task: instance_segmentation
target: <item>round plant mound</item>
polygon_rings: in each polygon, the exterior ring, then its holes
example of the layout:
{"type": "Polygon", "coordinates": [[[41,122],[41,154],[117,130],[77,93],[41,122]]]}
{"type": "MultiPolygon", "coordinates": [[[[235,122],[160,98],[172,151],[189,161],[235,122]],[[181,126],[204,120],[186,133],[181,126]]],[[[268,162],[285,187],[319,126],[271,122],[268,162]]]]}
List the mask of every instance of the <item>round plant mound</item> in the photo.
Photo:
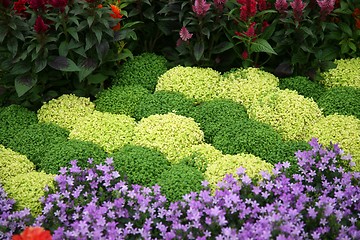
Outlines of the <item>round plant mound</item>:
{"type": "Polygon", "coordinates": [[[135,134],[133,144],[156,149],[165,154],[168,158],[170,162],[174,163],[179,162],[183,152],[190,146],[202,143],[204,138],[204,135],[199,126],[193,119],[171,113],[161,115],[152,115],[139,121],[135,129],[135,134]]]}
{"type": "Polygon", "coordinates": [[[311,80],[307,77],[303,76],[296,76],[294,77],[284,78],[280,79],[279,88],[283,90],[286,89],[294,90],[305,97],[312,98],[316,101],[319,99],[322,94],[326,91],[325,87],[321,84],[317,82],[311,80]]]}
{"type": "Polygon", "coordinates": [[[107,112],[115,114],[123,114],[133,116],[135,112],[136,107],[140,101],[148,95],[149,95],[148,91],[143,87],[139,85],[130,85],[128,86],[115,86],[110,89],[105,90],[101,92],[97,95],[97,99],[94,102],[96,106],[96,110],[103,112],[107,112]]]}
{"type": "Polygon", "coordinates": [[[256,180],[261,179],[261,171],[266,171],[272,173],[273,165],[264,161],[258,157],[251,154],[241,154],[233,155],[225,155],[220,159],[210,164],[209,165],[205,173],[205,180],[208,181],[211,188],[214,189],[216,188],[218,183],[228,174],[232,174],[233,176],[237,176],[237,172],[240,167],[245,168],[245,173],[252,179],[256,180]]]}
{"type": "Polygon", "coordinates": [[[301,140],[305,139],[305,134],[306,128],[314,124],[323,117],[322,113],[317,104],[313,100],[300,95],[296,91],[285,89],[287,90],[279,90],[268,94],[252,105],[248,111],[250,118],[269,124],[280,133],[284,140],[301,140]]]}
{"type": "Polygon", "coordinates": [[[165,91],[158,91],[153,94],[149,94],[143,97],[135,108],[135,118],[139,120],[156,114],[166,114],[172,112],[181,115],[187,116],[189,111],[192,109],[195,104],[195,100],[187,98],[185,95],[177,92],[165,91]]]}
{"type": "Polygon", "coordinates": [[[27,157],[4,147],[4,146],[0,145],[0,184],[7,180],[8,179],[15,176],[19,174],[27,173],[35,170],[35,167],[33,163],[27,159],[27,157]]]}
{"type": "Polygon", "coordinates": [[[72,130],[74,123],[81,122],[81,118],[90,114],[94,111],[95,107],[94,103],[91,102],[89,98],[79,97],[75,95],[71,94],[65,94],[56,99],[53,99],[43,105],[37,112],[37,116],[40,122],[53,123],[58,125],[69,130],[72,130]]]}
{"type": "Polygon", "coordinates": [[[124,115],[117,114],[113,114],[105,112],[94,111],[93,114],[87,116],[82,118],[82,121],[74,124],[73,129],[70,133],[69,138],[72,139],[77,139],[85,141],[89,141],[99,145],[107,152],[113,152],[121,148],[127,144],[131,143],[134,133],[134,129],[136,124],[134,119],[128,116],[124,115]]]}
{"type": "Polygon", "coordinates": [[[116,74],[116,76],[113,81],[113,85],[141,85],[149,91],[154,92],[159,76],[160,76],[167,71],[167,60],[162,56],[157,55],[153,53],[144,53],[130,60],[125,62],[120,68],[116,74]]]}
{"type": "Polygon", "coordinates": [[[193,118],[198,123],[200,123],[200,126],[204,133],[205,141],[212,143],[213,138],[217,133],[218,131],[239,121],[242,121],[249,118],[245,109],[242,105],[231,100],[225,99],[216,99],[209,101],[205,102],[195,107],[192,112],[188,115],[193,118]]]}
{"type": "Polygon", "coordinates": [[[340,147],[346,152],[351,154],[356,165],[355,164],[354,171],[360,171],[360,120],[353,116],[339,115],[335,114],[327,116],[308,128],[307,135],[307,141],[314,137],[318,139],[320,143],[325,145],[330,142],[335,143],[339,143],[340,147]]]}
{"type": "Polygon", "coordinates": [[[360,61],[360,57],[356,58],[344,59],[339,59],[334,61],[336,65],[337,64],[336,68],[331,69],[321,74],[323,78],[322,82],[326,87],[330,88],[334,87],[345,86],[357,88],[360,88],[360,67],[359,69],[360,61]]]}
{"type": "Polygon", "coordinates": [[[158,185],[161,186],[161,193],[165,195],[168,201],[171,202],[182,200],[183,196],[192,192],[199,192],[202,188],[202,182],[204,178],[203,174],[197,169],[188,165],[180,163],[181,164],[176,164],[172,165],[170,169],[162,173],[159,177],[157,181],[158,185]]]}
{"type": "Polygon", "coordinates": [[[187,98],[193,98],[199,101],[205,101],[217,98],[218,85],[220,80],[220,73],[210,68],[188,67],[179,66],[172,68],[159,77],[158,83],[156,87],[156,91],[164,90],[169,91],[179,92],[184,94],[187,98]]]}
{"type": "Polygon", "coordinates": [[[37,172],[32,172],[19,174],[14,177],[10,178],[3,183],[3,187],[8,196],[16,201],[15,206],[16,210],[21,210],[25,208],[29,209],[33,216],[36,216],[41,213],[43,207],[39,199],[44,196],[46,186],[53,188],[54,186],[54,179],[55,175],[51,175],[41,172],[37,172]]]}
{"type": "Polygon", "coordinates": [[[272,74],[257,68],[241,68],[237,69],[234,69],[230,71],[223,74],[221,83],[219,86],[219,97],[221,98],[230,99],[243,105],[248,108],[262,96],[270,92],[272,92],[278,89],[279,79],[272,74]]]}
{"type": "Polygon", "coordinates": [[[170,164],[166,157],[161,153],[157,150],[144,147],[131,145],[127,145],[111,155],[113,159],[114,163],[113,162],[114,167],[120,174],[124,174],[128,183],[131,184],[137,184],[150,187],[156,184],[157,179],[162,173],[170,168],[170,164]]]}
{"type": "Polygon", "coordinates": [[[38,165],[39,169],[47,173],[52,174],[58,174],[61,167],[71,167],[70,162],[73,160],[77,160],[77,163],[79,166],[84,168],[88,166],[88,159],[91,158],[98,164],[105,159],[107,155],[102,148],[92,142],[88,142],[74,139],[71,139],[65,142],[56,143],[49,145],[48,150],[44,154],[41,159],[38,165]]]}
{"type": "Polygon", "coordinates": [[[360,88],[358,89],[351,87],[334,87],[325,92],[320,98],[317,103],[324,113],[326,115],[336,114],[345,115],[352,115],[360,119],[360,88]]]}

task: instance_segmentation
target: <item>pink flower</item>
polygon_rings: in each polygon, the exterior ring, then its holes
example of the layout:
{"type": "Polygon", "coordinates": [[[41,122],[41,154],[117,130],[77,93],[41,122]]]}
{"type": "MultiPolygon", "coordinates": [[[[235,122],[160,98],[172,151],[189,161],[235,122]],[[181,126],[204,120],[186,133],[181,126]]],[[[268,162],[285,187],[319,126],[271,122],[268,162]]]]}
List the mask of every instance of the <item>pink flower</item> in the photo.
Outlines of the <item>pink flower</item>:
{"type": "Polygon", "coordinates": [[[211,4],[206,3],[206,0],[195,0],[193,7],[192,5],[192,10],[196,13],[198,17],[201,17],[205,15],[210,8],[211,4]]]}
{"type": "Polygon", "coordinates": [[[35,22],[34,29],[36,32],[40,34],[41,33],[43,33],[47,31],[48,27],[44,22],[44,21],[41,16],[38,16],[35,22]]]}
{"type": "Polygon", "coordinates": [[[301,19],[302,13],[305,7],[305,5],[302,0],[294,0],[294,1],[290,3],[290,4],[293,9],[294,17],[296,21],[300,21],[301,19]]]}
{"type": "Polygon", "coordinates": [[[248,57],[249,56],[247,51],[245,51],[247,50],[243,51],[242,56],[243,60],[246,60],[248,57]]]}
{"type": "Polygon", "coordinates": [[[180,37],[182,41],[187,41],[192,38],[193,34],[189,33],[189,32],[186,27],[182,27],[179,33],[180,37]]]}
{"type": "Polygon", "coordinates": [[[240,8],[240,18],[241,20],[246,22],[249,18],[254,16],[256,14],[257,10],[256,6],[257,4],[256,0],[238,0],[238,3],[243,4],[240,8]]]}
{"type": "Polygon", "coordinates": [[[323,19],[328,15],[334,10],[335,0],[316,0],[318,4],[321,9],[320,12],[323,19]]]}
{"type": "Polygon", "coordinates": [[[280,13],[284,13],[287,10],[288,6],[287,1],[285,0],[276,0],[275,5],[276,10],[280,13]]]}
{"type": "Polygon", "coordinates": [[[255,27],[256,23],[254,22],[252,22],[249,27],[248,29],[244,34],[249,37],[255,37],[256,35],[255,31],[255,27]]]}
{"type": "Polygon", "coordinates": [[[226,0],[214,0],[215,7],[221,11],[223,10],[224,4],[228,1],[226,0]]]}
{"type": "Polygon", "coordinates": [[[258,9],[261,11],[263,11],[269,8],[269,7],[266,0],[259,0],[257,1],[258,5],[258,9]]]}
{"type": "Polygon", "coordinates": [[[68,0],[49,0],[49,4],[50,4],[55,8],[57,8],[61,10],[62,11],[64,11],[64,9],[67,5],[68,4],[68,0]]]}

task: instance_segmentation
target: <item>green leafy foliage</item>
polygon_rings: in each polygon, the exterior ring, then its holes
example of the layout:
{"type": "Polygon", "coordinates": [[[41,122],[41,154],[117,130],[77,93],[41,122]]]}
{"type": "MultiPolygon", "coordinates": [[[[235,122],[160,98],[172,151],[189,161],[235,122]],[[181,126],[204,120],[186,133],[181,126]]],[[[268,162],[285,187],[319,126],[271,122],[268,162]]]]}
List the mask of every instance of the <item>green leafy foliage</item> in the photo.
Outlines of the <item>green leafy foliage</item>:
{"type": "Polygon", "coordinates": [[[316,102],[325,91],[325,87],[321,84],[315,81],[310,80],[308,77],[302,76],[296,76],[294,77],[282,78],[280,79],[279,88],[284,90],[285,89],[295,90],[296,91],[301,95],[308,98],[313,98],[316,102]]]}
{"type": "Polygon", "coordinates": [[[269,162],[273,164],[274,164],[278,162],[286,162],[286,161],[290,163],[290,167],[287,170],[289,174],[293,174],[298,173],[298,161],[296,157],[295,158],[295,153],[298,151],[304,151],[311,150],[311,148],[309,144],[305,141],[284,141],[282,145],[280,146],[279,153],[277,161],[269,162]]]}
{"type": "Polygon", "coordinates": [[[150,187],[156,184],[159,176],[165,171],[169,170],[171,164],[163,154],[156,150],[144,147],[132,145],[128,145],[111,154],[112,159],[113,158],[115,170],[117,170],[120,174],[124,175],[129,184],[137,184],[150,187]]]}

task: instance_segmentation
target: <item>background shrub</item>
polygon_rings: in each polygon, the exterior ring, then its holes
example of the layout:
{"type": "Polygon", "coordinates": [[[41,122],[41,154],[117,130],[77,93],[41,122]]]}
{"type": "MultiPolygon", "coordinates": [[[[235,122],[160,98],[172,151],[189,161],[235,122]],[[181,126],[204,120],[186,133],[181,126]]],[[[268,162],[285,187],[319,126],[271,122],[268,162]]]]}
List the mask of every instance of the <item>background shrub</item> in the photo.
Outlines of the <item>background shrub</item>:
{"type": "Polygon", "coordinates": [[[248,111],[249,117],[271,125],[274,129],[278,131],[285,140],[301,140],[305,139],[305,131],[308,126],[312,125],[322,118],[322,113],[317,104],[313,100],[300,95],[296,91],[285,89],[287,90],[281,90],[270,93],[263,97],[257,102],[252,105],[248,111]]]}
{"type": "Polygon", "coordinates": [[[94,102],[96,106],[96,110],[103,112],[107,112],[115,114],[123,114],[133,116],[136,108],[139,102],[150,93],[143,87],[139,85],[131,85],[129,86],[115,86],[109,89],[103,91],[98,94],[97,98],[94,102]]]}
{"type": "Polygon", "coordinates": [[[72,130],[73,126],[76,122],[81,122],[81,118],[90,114],[94,111],[95,107],[94,103],[90,102],[90,98],[78,97],[72,94],[65,94],[56,99],[53,99],[43,105],[37,112],[37,116],[40,122],[53,123],[58,125],[69,130],[72,130]]]}
{"type": "Polygon", "coordinates": [[[139,84],[151,92],[154,92],[158,79],[158,77],[167,71],[167,61],[164,56],[157,55],[153,53],[142,53],[141,55],[133,57],[134,58],[123,63],[119,69],[113,81],[113,85],[135,85],[139,84]]]}
{"type": "Polygon", "coordinates": [[[325,92],[319,99],[317,103],[322,110],[325,115],[330,115],[336,113],[342,115],[352,115],[360,119],[360,88],[358,89],[351,87],[334,87],[325,92]]]}
{"type": "Polygon", "coordinates": [[[187,116],[189,111],[193,108],[195,104],[195,100],[187,98],[184,94],[176,92],[166,91],[157,91],[153,94],[149,94],[144,96],[135,107],[135,118],[139,120],[156,114],[166,114],[172,112],[181,115],[187,116]]]}
{"type": "Polygon", "coordinates": [[[313,100],[317,101],[322,94],[326,91],[325,87],[321,84],[317,82],[311,80],[307,77],[303,76],[293,76],[295,77],[281,78],[279,84],[279,88],[284,90],[285,89],[295,90],[296,91],[301,95],[308,98],[313,98],[313,100]]]}
{"type": "Polygon", "coordinates": [[[126,179],[129,184],[137,184],[150,187],[156,184],[158,178],[162,173],[170,168],[170,163],[165,156],[157,150],[144,147],[131,145],[127,145],[111,155],[113,158],[114,163],[113,164],[115,169],[121,174],[125,175],[126,179]]]}

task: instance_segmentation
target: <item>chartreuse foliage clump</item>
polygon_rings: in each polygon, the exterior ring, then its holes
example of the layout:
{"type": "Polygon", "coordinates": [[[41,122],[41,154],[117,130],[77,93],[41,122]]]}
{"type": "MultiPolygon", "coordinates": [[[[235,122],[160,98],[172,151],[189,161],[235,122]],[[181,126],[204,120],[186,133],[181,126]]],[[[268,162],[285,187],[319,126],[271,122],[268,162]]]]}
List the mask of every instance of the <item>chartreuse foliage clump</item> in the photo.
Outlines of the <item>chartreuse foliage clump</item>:
{"type": "Polygon", "coordinates": [[[27,173],[35,170],[35,167],[33,163],[26,158],[28,157],[25,156],[15,152],[10,149],[6,148],[2,145],[0,145],[0,184],[10,178],[23,173],[27,173]]]}
{"type": "Polygon", "coordinates": [[[307,131],[307,139],[314,137],[318,139],[320,143],[325,144],[330,142],[334,143],[338,143],[343,150],[351,155],[355,164],[354,171],[360,171],[360,120],[353,116],[349,116],[341,115],[333,114],[335,115],[330,115],[322,119],[313,125],[310,126],[307,131]]]}
{"type": "Polygon", "coordinates": [[[188,98],[183,94],[178,92],[166,91],[157,91],[153,94],[149,94],[143,97],[135,107],[135,118],[139,120],[156,114],[166,114],[172,112],[181,115],[187,116],[189,111],[193,108],[195,104],[195,100],[188,98]]]}
{"type": "Polygon", "coordinates": [[[222,75],[221,85],[218,85],[219,97],[222,98],[230,99],[243,105],[248,108],[262,96],[270,92],[272,92],[278,89],[279,79],[272,74],[257,68],[241,68],[237,69],[234,69],[227,72],[222,75]]]}
{"type": "Polygon", "coordinates": [[[126,115],[115,114],[104,112],[94,111],[93,114],[90,114],[82,118],[82,121],[74,124],[73,129],[70,133],[69,138],[72,139],[77,139],[85,141],[89,141],[99,145],[107,152],[112,152],[117,150],[130,143],[132,140],[134,133],[134,129],[136,124],[134,119],[126,115]]]}
{"type": "Polygon", "coordinates": [[[37,172],[33,171],[28,173],[19,174],[11,178],[7,179],[3,184],[4,189],[8,196],[16,201],[16,210],[21,210],[25,208],[29,208],[32,214],[35,216],[41,213],[42,209],[42,205],[39,199],[44,196],[46,185],[50,188],[54,188],[54,179],[55,175],[52,175],[41,172],[37,172]]]}
{"type": "Polygon", "coordinates": [[[168,170],[163,172],[158,178],[157,183],[161,188],[161,193],[166,196],[167,200],[171,202],[182,200],[183,195],[193,192],[199,192],[202,188],[201,184],[204,179],[203,173],[194,167],[190,166],[183,163],[175,164],[168,170]]]}
{"type": "Polygon", "coordinates": [[[115,86],[109,89],[103,91],[98,94],[97,98],[94,102],[96,106],[96,110],[103,112],[109,112],[115,114],[123,114],[133,116],[137,105],[146,95],[149,95],[149,92],[143,87],[139,85],[131,85],[127,86],[115,86]]]}
{"type": "Polygon", "coordinates": [[[317,104],[313,100],[300,95],[296,91],[285,89],[287,90],[279,90],[268,94],[260,99],[249,108],[248,111],[250,117],[264,123],[270,124],[276,131],[278,131],[284,140],[301,140],[305,139],[305,132],[307,127],[314,124],[323,117],[322,113],[317,104]]]}
{"type": "Polygon", "coordinates": [[[163,56],[157,55],[153,53],[144,53],[136,57],[123,63],[116,74],[116,76],[113,81],[113,85],[140,85],[147,89],[148,91],[153,92],[155,89],[159,76],[160,76],[167,71],[167,60],[163,56]]]}
{"type": "Polygon", "coordinates": [[[155,149],[151,149],[146,147],[131,145],[127,145],[122,148],[114,153],[110,154],[114,162],[113,164],[115,169],[124,176],[129,184],[138,184],[142,186],[146,186],[151,187],[157,183],[157,179],[162,173],[170,168],[170,163],[167,159],[165,155],[155,149]]]}
{"type": "Polygon", "coordinates": [[[284,90],[285,89],[295,90],[296,91],[301,95],[308,98],[313,98],[316,102],[319,98],[326,90],[324,86],[318,82],[310,80],[308,77],[302,76],[293,76],[295,77],[282,78],[280,79],[279,88],[284,90]]]}
{"type": "Polygon", "coordinates": [[[336,68],[331,69],[321,74],[323,78],[322,83],[328,88],[343,86],[353,87],[356,88],[360,88],[360,57],[356,58],[344,59],[339,59],[335,60],[335,64],[337,64],[336,68]]]}
{"type": "Polygon", "coordinates": [[[200,128],[204,131],[205,140],[210,143],[211,143],[215,135],[222,129],[248,118],[248,116],[245,108],[240,104],[228,99],[216,99],[202,103],[194,108],[189,114],[196,122],[200,123],[200,128]]]}
{"type": "Polygon", "coordinates": [[[31,111],[24,107],[17,105],[11,105],[9,106],[0,108],[0,144],[6,145],[16,134],[17,132],[30,125],[38,122],[38,120],[35,112],[31,111]]]}
{"type": "Polygon", "coordinates": [[[165,154],[171,163],[178,163],[183,153],[190,146],[203,143],[204,139],[204,135],[199,126],[193,119],[171,113],[166,114],[150,116],[139,121],[135,129],[135,134],[133,144],[156,149],[165,154]]]}
{"type": "Polygon", "coordinates": [[[195,99],[198,101],[205,101],[217,98],[218,85],[220,80],[220,76],[221,76],[219,72],[210,68],[190,67],[177,66],[170,69],[159,77],[158,83],[156,87],[156,91],[164,90],[178,92],[183,93],[186,97],[195,99]]]}
{"type": "Polygon", "coordinates": [[[335,87],[326,91],[319,99],[317,103],[322,110],[325,115],[337,114],[344,115],[352,115],[360,119],[360,88],[358,89],[351,87],[335,87]]]}
{"type": "Polygon", "coordinates": [[[79,97],[73,94],[65,94],[57,98],[51,100],[43,105],[37,112],[37,116],[40,122],[53,123],[58,125],[69,130],[71,130],[74,124],[78,122],[82,122],[81,118],[90,114],[95,110],[95,104],[91,102],[89,98],[79,97]]]}
{"type": "Polygon", "coordinates": [[[61,167],[69,167],[72,160],[77,160],[78,165],[82,167],[86,167],[88,158],[92,158],[95,162],[99,164],[105,159],[107,155],[103,149],[99,146],[94,143],[75,139],[71,139],[65,142],[56,143],[49,145],[47,150],[41,158],[41,160],[38,165],[38,169],[50,174],[58,174],[61,167]]]}

